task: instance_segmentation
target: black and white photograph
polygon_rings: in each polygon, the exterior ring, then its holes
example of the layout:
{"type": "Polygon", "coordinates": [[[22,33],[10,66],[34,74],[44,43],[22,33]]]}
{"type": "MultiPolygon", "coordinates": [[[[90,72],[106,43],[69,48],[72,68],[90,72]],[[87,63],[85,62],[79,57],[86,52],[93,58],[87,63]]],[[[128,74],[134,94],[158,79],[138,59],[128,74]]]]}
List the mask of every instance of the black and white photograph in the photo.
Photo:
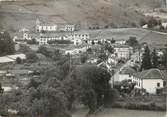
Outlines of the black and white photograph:
{"type": "Polygon", "coordinates": [[[0,0],[0,117],[167,117],[167,0],[0,0]]]}

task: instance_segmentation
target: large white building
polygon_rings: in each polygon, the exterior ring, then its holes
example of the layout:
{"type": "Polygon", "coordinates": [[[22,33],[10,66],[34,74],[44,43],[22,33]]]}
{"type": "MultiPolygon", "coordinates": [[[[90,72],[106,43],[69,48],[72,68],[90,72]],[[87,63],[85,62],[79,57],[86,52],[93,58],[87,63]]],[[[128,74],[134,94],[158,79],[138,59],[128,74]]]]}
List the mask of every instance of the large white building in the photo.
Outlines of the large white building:
{"type": "Polygon", "coordinates": [[[39,45],[43,45],[48,44],[49,41],[60,40],[71,40],[68,38],[69,37],[61,33],[50,33],[42,34],[42,32],[37,40],[39,43],[39,45]]]}
{"type": "Polygon", "coordinates": [[[133,82],[137,83],[136,84],[136,88],[145,89],[146,89],[147,92],[152,94],[156,94],[156,93],[158,89],[167,87],[167,70],[152,69],[148,69],[150,70],[147,70],[133,74],[132,81],[133,82]]]}
{"type": "Polygon", "coordinates": [[[75,31],[75,25],[73,24],[58,24],[59,30],[60,31],[71,32],[75,31]]]}
{"type": "Polygon", "coordinates": [[[83,40],[87,40],[91,37],[89,37],[89,33],[83,32],[74,32],[71,37],[72,40],[79,39],[83,40]]]}
{"type": "Polygon", "coordinates": [[[133,51],[134,50],[130,47],[126,45],[114,45],[115,53],[119,60],[120,59],[129,59],[133,51]]]}
{"type": "Polygon", "coordinates": [[[68,23],[61,24],[57,23],[59,24],[50,24],[42,23],[38,18],[36,21],[36,31],[39,32],[43,32],[41,31],[48,32],[53,32],[60,31],[71,32],[75,31],[75,25],[73,24],[66,24],[68,23]]]}
{"type": "Polygon", "coordinates": [[[74,42],[72,43],[75,45],[81,45],[82,43],[90,38],[89,33],[83,32],[75,32],[70,35],[69,36],[70,40],[74,42]]]}
{"type": "Polygon", "coordinates": [[[57,31],[57,25],[55,24],[47,24],[41,23],[37,18],[36,25],[36,31],[39,32],[45,31],[46,32],[53,32],[57,31]]]}

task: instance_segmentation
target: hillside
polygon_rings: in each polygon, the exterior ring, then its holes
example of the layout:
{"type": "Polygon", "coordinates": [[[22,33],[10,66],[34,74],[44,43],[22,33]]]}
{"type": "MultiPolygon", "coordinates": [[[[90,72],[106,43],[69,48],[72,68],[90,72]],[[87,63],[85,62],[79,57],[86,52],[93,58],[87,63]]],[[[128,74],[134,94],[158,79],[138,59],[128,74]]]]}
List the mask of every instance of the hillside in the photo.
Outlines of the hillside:
{"type": "Polygon", "coordinates": [[[118,4],[121,3],[117,0],[85,0],[52,0],[46,1],[38,0],[34,2],[33,1],[6,3],[2,3],[0,9],[0,18],[2,18],[3,22],[3,26],[8,28],[12,30],[16,30],[22,27],[22,26],[27,27],[32,27],[35,23],[35,19],[39,18],[45,22],[63,23],[65,22],[70,23],[81,24],[83,28],[87,28],[90,26],[97,24],[101,26],[112,25],[119,27],[129,27],[138,23],[138,19],[144,17],[140,14],[135,12],[135,11],[123,8],[118,4]]]}
{"type": "Polygon", "coordinates": [[[91,27],[95,25],[99,25],[101,27],[106,27],[104,26],[113,27],[133,27],[137,25],[138,27],[140,19],[144,17],[142,14],[135,10],[134,5],[138,6],[139,7],[145,5],[150,7],[151,3],[152,0],[142,0],[142,3],[137,0],[123,0],[125,1],[119,0],[46,0],[48,1],[42,0],[21,0],[25,2],[18,1],[20,2],[4,2],[0,3],[0,17],[2,21],[1,24],[6,28],[11,30],[12,32],[19,29],[23,27],[32,28],[35,24],[36,19],[38,18],[44,22],[59,23],[68,23],[81,24],[82,28],[87,28],[91,27]]]}

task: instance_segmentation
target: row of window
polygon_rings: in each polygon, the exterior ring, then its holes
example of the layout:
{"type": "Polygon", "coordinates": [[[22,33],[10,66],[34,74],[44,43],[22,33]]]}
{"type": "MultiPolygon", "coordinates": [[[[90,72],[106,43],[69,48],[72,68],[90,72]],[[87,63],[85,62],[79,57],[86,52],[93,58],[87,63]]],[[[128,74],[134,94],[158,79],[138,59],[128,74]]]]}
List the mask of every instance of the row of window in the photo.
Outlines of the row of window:
{"type": "Polygon", "coordinates": [[[40,26],[42,27],[38,27],[38,30],[41,30],[39,29],[43,30],[57,30],[57,27],[55,26],[40,26]]]}
{"type": "MultiPolygon", "coordinates": [[[[163,87],[166,87],[167,86],[166,81],[163,81],[163,87]]],[[[160,83],[157,83],[157,87],[160,87],[160,83]]]]}
{"type": "Polygon", "coordinates": [[[83,35],[79,34],[80,35],[76,34],[73,36],[77,37],[75,36],[84,37],[88,37],[88,34],[83,35]]]}

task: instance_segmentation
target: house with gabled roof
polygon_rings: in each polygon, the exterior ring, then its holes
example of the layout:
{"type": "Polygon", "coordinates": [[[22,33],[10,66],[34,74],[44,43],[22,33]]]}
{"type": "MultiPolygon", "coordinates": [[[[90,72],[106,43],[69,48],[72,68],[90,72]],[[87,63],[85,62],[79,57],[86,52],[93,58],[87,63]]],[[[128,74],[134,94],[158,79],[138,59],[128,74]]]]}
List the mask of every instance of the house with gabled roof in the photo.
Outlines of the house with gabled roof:
{"type": "Polygon", "coordinates": [[[167,70],[163,70],[155,69],[156,68],[153,69],[145,70],[141,72],[135,73],[134,73],[132,78],[132,82],[135,82],[136,84],[136,88],[145,89],[146,89],[147,92],[152,94],[156,94],[157,90],[163,88],[167,87],[167,70]]]}
{"type": "Polygon", "coordinates": [[[132,80],[132,74],[136,73],[136,70],[131,67],[127,66],[129,67],[124,67],[124,68],[120,70],[119,75],[119,79],[118,79],[120,82],[124,80],[132,80]]]}

